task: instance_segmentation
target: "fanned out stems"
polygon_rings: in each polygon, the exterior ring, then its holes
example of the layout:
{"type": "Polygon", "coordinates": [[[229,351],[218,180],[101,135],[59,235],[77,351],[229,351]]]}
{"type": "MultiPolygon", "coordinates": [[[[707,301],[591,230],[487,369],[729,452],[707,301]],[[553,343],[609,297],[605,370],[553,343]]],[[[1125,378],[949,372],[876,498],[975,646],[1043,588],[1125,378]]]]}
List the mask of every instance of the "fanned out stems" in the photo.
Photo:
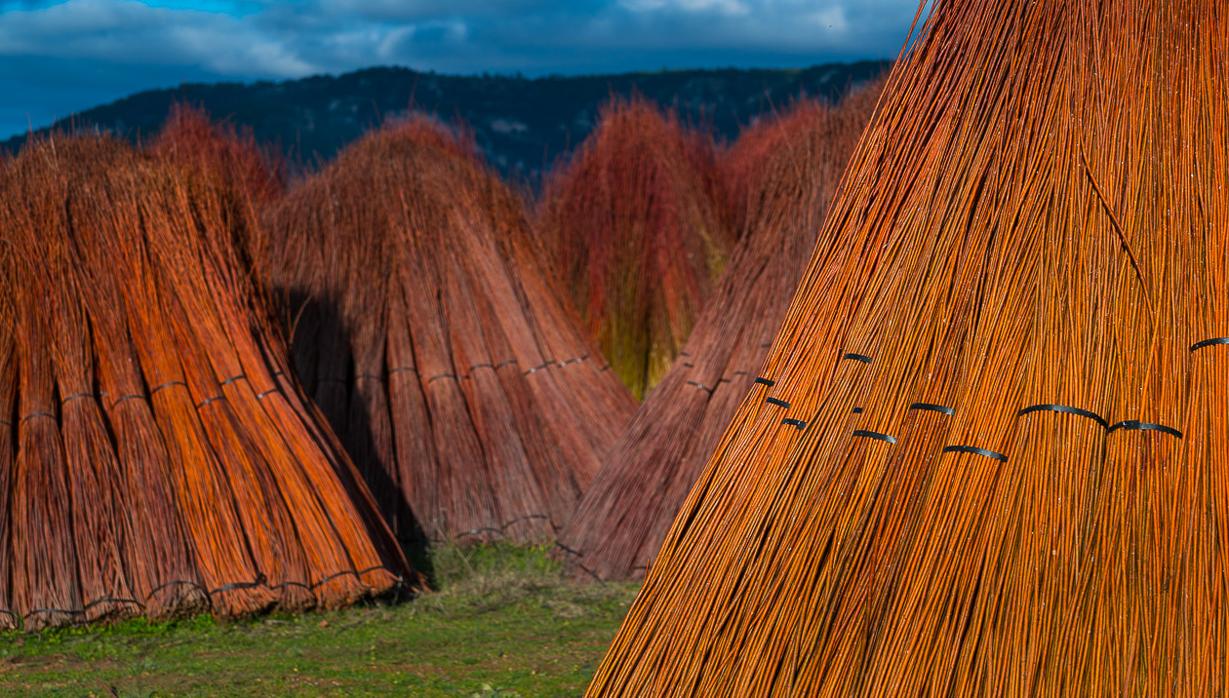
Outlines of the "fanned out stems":
{"type": "Polygon", "coordinates": [[[809,256],[845,163],[870,115],[880,90],[878,83],[858,88],[835,107],[809,99],[746,130],[719,163],[737,215],[739,240],[723,276],[670,372],[645,400],[626,432],[616,444],[560,537],[561,556],[581,574],[610,579],[640,576],[651,562],[674,517],[760,368],[809,256]]]}
{"type": "Polygon", "coordinates": [[[615,98],[602,109],[597,127],[568,160],[560,162],[547,178],[537,213],[537,225],[553,274],[560,278],[580,313],[585,331],[608,359],[616,375],[639,400],[664,377],[690,333],[723,268],[734,241],[710,138],[681,125],[676,114],[663,114],[650,101],[637,97],[629,99],[615,98]]]}
{"type": "Polygon", "coordinates": [[[552,540],[635,407],[631,398],[578,329],[575,314],[545,271],[520,201],[476,156],[473,143],[421,117],[375,131],[344,151],[332,164],[293,190],[270,214],[269,236],[257,265],[266,286],[285,301],[297,375],[355,458],[384,513],[406,545],[443,540],[462,542],[503,538],[529,543],[552,540]]]}
{"type": "Polygon", "coordinates": [[[939,0],[887,81],[881,101],[850,162],[814,254],[761,372],[773,385],[757,384],[747,395],[676,519],[636,601],[588,690],[590,695],[1219,695],[1229,691],[1229,590],[1226,395],[1229,325],[1225,304],[1229,203],[1229,6],[1198,1],[1093,3],[1082,0],[1030,3],[939,0]]]}
{"type": "Polygon", "coordinates": [[[390,590],[401,580],[416,581],[353,467],[319,427],[277,358],[285,355],[258,304],[236,249],[242,227],[256,225],[249,211],[231,206],[215,176],[199,166],[164,155],[146,156],[105,137],[55,137],[29,144],[0,174],[1,239],[0,365],[0,557],[8,571],[0,597],[0,620],[31,628],[136,615],[167,617],[210,609],[219,616],[244,615],[272,608],[335,607],[390,590]]]}

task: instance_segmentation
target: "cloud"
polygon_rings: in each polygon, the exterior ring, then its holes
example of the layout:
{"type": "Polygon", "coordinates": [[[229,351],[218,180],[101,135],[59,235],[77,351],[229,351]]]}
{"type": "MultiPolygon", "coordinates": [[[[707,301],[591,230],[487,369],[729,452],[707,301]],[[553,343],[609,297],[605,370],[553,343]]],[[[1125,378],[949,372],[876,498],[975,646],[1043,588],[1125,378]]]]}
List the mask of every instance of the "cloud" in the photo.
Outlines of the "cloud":
{"type": "Polygon", "coordinates": [[[916,9],[917,0],[509,0],[149,0],[0,0],[0,136],[44,124],[56,117],[143,89],[175,85],[182,81],[284,79],[324,72],[342,72],[376,64],[398,64],[444,72],[523,72],[529,74],[654,70],[665,67],[800,66],[826,61],[895,56],[916,9]],[[85,87],[73,75],[92,75],[85,87]]]}

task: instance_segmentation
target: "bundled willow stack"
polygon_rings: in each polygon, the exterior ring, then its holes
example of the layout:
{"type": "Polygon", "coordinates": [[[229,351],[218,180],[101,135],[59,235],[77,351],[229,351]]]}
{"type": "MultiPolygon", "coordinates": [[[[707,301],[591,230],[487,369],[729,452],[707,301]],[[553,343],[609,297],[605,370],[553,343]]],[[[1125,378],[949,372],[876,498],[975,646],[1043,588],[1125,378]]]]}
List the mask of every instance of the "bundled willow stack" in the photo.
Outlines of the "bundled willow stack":
{"type": "Polygon", "coordinates": [[[257,205],[267,205],[283,193],[282,179],[284,167],[280,160],[261,148],[250,131],[241,130],[229,124],[212,120],[203,109],[183,104],[173,106],[162,129],[150,146],[151,152],[162,157],[174,158],[192,166],[198,171],[225,182],[235,200],[245,200],[257,205]]]}
{"type": "Polygon", "coordinates": [[[740,240],[725,272],[673,368],[645,401],[606,461],[559,540],[568,562],[603,580],[643,575],[688,492],[760,368],[811,251],[839,177],[879,94],[877,86],[859,88],[836,107],[812,101],[801,102],[782,116],[764,121],[746,131],[721,163],[739,218],[740,240]]]}
{"type": "Polygon", "coordinates": [[[567,163],[563,163],[547,180],[537,220],[553,270],[569,288],[587,331],[610,362],[617,376],[639,399],[664,376],[688,336],[723,266],[734,239],[720,205],[722,199],[711,141],[682,127],[675,115],[665,116],[645,99],[615,100],[603,109],[598,126],[567,163]]]}
{"type": "Polygon", "coordinates": [[[575,317],[543,272],[520,201],[476,156],[472,145],[422,118],[373,133],[343,152],[334,163],[291,193],[274,212],[272,252],[265,263],[268,283],[291,298],[296,370],[355,458],[401,537],[416,540],[415,523],[430,540],[552,540],[635,407],[633,401],[578,331],[575,317]]]}
{"type": "Polygon", "coordinates": [[[938,0],[923,30],[889,77],[880,106],[851,160],[817,248],[763,369],[684,506],[592,686],[591,695],[1219,695],[1229,691],[1229,481],[1225,476],[1229,366],[1229,198],[1229,6],[1195,0],[1029,3],[938,0]]]}
{"type": "Polygon", "coordinates": [[[147,156],[104,138],[59,138],[30,144],[5,168],[0,183],[0,278],[0,504],[4,617],[29,629],[138,614],[163,617],[209,609],[223,617],[274,608],[339,607],[393,587],[406,571],[404,560],[352,465],[329,443],[276,357],[285,355],[253,306],[253,296],[235,253],[231,222],[218,192],[190,167],[147,156]]]}

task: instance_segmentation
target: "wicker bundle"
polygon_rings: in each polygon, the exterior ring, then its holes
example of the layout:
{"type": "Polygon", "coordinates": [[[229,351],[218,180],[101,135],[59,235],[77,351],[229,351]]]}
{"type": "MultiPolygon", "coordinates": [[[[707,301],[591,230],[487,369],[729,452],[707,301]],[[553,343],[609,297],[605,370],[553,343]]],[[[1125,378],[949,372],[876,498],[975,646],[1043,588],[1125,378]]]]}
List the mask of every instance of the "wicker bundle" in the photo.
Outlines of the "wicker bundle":
{"type": "Polygon", "coordinates": [[[858,89],[836,108],[814,101],[801,102],[784,115],[763,121],[746,131],[721,163],[739,218],[740,239],[722,279],[672,369],[648,397],[604,464],[559,540],[566,559],[587,573],[602,579],[640,576],[651,562],[674,517],[761,365],[812,249],[841,172],[873,108],[879,89],[877,85],[858,89]]]}
{"type": "Polygon", "coordinates": [[[290,193],[272,214],[270,253],[261,263],[267,284],[289,300],[296,371],[354,456],[400,537],[412,543],[419,527],[428,540],[468,540],[507,537],[519,541],[552,540],[635,407],[632,400],[576,328],[576,319],[542,270],[520,200],[477,159],[472,144],[426,119],[416,119],[372,133],[342,153],[334,163],[290,193]]]}
{"type": "Polygon", "coordinates": [[[721,207],[722,196],[711,141],[682,127],[674,115],[665,116],[648,101],[638,98],[626,101],[617,99],[604,108],[599,125],[572,157],[548,176],[538,214],[538,226],[554,271],[567,284],[589,334],[609,360],[616,374],[639,399],[665,375],[689,334],[723,267],[734,238],[721,207]]]}
{"type": "Polygon", "coordinates": [[[261,319],[235,251],[235,231],[215,186],[190,167],[137,153],[107,138],[65,138],[32,143],[0,175],[0,254],[0,506],[0,563],[8,568],[0,595],[12,622],[31,628],[139,614],[160,618],[209,608],[220,616],[242,615],[271,608],[336,607],[392,588],[407,571],[405,561],[354,470],[320,429],[277,358],[286,354],[261,319]]]}
{"type": "Polygon", "coordinates": [[[819,244],[762,370],[683,507],[592,686],[591,695],[1222,695],[1229,691],[1229,483],[1223,465],[1229,457],[1229,239],[1229,6],[1200,0],[1036,3],[937,0],[923,30],[898,62],[834,199],[819,244]]]}

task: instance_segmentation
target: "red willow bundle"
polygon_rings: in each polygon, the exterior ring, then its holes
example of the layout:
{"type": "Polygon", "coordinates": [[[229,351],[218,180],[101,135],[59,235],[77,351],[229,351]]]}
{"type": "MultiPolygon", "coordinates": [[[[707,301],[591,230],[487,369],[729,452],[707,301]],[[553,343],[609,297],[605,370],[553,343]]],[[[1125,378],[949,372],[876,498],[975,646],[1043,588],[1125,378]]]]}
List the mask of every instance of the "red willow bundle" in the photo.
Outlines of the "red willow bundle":
{"type": "Polygon", "coordinates": [[[267,205],[285,193],[282,183],[285,167],[280,159],[261,148],[250,131],[238,129],[231,125],[213,121],[203,109],[184,104],[175,104],[172,108],[158,137],[150,144],[150,151],[158,156],[173,158],[192,166],[207,176],[218,178],[236,201],[242,201],[257,205],[267,205]]]}
{"type": "Polygon", "coordinates": [[[570,291],[590,337],[597,343],[620,379],[639,399],[666,374],[697,318],[722,269],[734,239],[720,205],[722,199],[711,140],[681,126],[675,114],[665,115],[643,98],[613,101],[602,110],[599,125],[571,158],[548,177],[539,208],[538,227],[554,271],[570,291]]]}
{"type": "Polygon", "coordinates": [[[670,524],[761,365],[813,247],[838,179],[879,95],[879,85],[859,88],[836,107],[813,101],[801,102],[779,117],[766,120],[747,130],[721,162],[739,221],[740,240],[724,274],[674,366],[643,403],[629,427],[609,455],[560,538],[560,547],[578,569],[602,579],[640,576],[652,560],[670,524]]]}
{"type": "Polygon", "coordinates": [[[237,259],[229,214],[215,187],[191,167],[139,154],[106,138],[58,138],[29,144],[0,178],[0,236],[5,242],[0,268],[0,457],[0,514],[8,512],[0,535],[8,589],[0,589],[11,620],[32,628],[140,614],[159,618],[210,609],[220,616],[242,615],[272,608],[337,607],[394,587],[407,565],[355,471],[312,420],[307,407],[277,357],[286,355],[254,306],[252,291],[237,259]]]}
{"type": "Polygon", "coordinates": [[[1223,474],[1227,450],[1229,210],[1229,6],[1199,1],[1092,3],[1080,0],[1033,3],[938,0],[924,29],[894,68],[875,116],[851,159],[814,255],[762,371],[686,502],[593,683],[590,695],[1219,695],[1229,691],[1229,484],[1223,474]]]}
{"type": "Polygon", "coordinates": [[[237,240],[237,246],[248,269],[252,266],[252,258],[264,256],[256,247],[268,239],[252,228],[260,224],[258,212],[268,208],[285,193],[284,180],[286,167],[283,160],[260,146],[250,131],[238,129],[229,124],[213,121],[203,109],[184,104],[175,104],[172,108],[160,133],[148,146],[147,150],[153,154],[191,168],[216,191],[223,207],[229,229],[237,240]]]}
{"type": "Polygon", "coordinates": [[[480,540],[503,536],[518,541],[551,541],[634,409],[634,402],[577,330],[574,315],[544,274],[520,201],[476,156],[473,145],[425,119],[418,118],[368,135],[295,190],[273,212],[268,257],[262,261],[267,284],[290,298],[296,371],[357,461],[400,537],[413,543],[418,525],[430,540],[480,540]]]}

